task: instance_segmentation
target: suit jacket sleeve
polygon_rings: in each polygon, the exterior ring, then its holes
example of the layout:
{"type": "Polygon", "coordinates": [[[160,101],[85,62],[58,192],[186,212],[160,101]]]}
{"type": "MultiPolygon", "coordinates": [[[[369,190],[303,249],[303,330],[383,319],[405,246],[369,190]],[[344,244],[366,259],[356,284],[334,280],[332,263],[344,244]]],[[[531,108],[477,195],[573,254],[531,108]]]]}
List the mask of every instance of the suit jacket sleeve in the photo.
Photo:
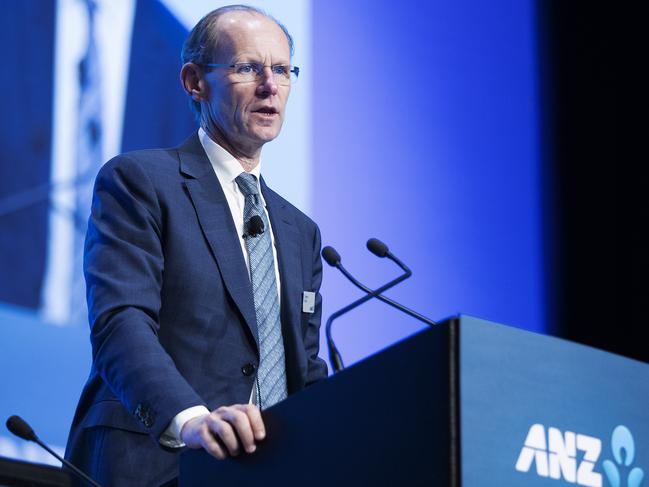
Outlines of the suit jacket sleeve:
{"type": "Polygon", "coordinates": [[[164,257],[162,249],[162,208],[154,187],[146,173],[135,161],[127,155],[116,158],[105,165],[97,177],[85,248],[84,269],[86,278],[93,359],[93,365],[104,381],[129,412],[157,439],[178,412],[192,406],[205,404],[177,369],[172,359],[158,340],[161,286],[164,270],[164,257]]]}

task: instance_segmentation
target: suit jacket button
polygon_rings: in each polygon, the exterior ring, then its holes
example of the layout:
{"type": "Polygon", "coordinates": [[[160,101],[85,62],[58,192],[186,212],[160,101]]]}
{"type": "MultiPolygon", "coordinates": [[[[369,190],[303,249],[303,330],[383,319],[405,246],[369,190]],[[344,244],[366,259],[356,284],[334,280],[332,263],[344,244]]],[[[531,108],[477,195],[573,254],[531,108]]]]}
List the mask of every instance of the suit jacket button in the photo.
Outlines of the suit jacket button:
{"type": "Polygon", "coordinates": [[[242,373],[246,376],[250,376],[254,373],[256,369],[255,365],[251,363],[246,363],[242,368],[242,373]]]}

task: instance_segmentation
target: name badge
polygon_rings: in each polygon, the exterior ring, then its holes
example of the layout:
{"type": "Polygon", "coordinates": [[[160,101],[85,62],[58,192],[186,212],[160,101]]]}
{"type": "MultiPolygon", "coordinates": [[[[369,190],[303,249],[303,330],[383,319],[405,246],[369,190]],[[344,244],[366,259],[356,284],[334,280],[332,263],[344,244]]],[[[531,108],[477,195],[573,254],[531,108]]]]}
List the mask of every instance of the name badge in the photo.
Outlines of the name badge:
{"type": "Polygon", "coordinates": [[[307,313],[314,313],[315,309],[315,292],[305,291],[303,293],[302,308],[302,312],[307,313]]]}

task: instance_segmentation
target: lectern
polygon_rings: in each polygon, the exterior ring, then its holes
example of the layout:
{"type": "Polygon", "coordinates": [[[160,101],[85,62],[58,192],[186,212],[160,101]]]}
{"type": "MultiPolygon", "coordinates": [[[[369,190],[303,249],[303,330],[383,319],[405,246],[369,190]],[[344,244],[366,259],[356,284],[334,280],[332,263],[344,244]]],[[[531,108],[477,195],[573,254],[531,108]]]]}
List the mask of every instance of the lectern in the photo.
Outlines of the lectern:
{"type": "Polygon", "coordinates": [[[649,365],[588,347],[462,315],[410,337],[263,412],[268,434],[255,453],[218,462],[201,450],[190,450],[181,455],[179,482],[181,487],[224,485],[233,486],[284,485],[335,486],[517,486],[556,486],[569,485],[639,487],[649,469],[649,365]]]}

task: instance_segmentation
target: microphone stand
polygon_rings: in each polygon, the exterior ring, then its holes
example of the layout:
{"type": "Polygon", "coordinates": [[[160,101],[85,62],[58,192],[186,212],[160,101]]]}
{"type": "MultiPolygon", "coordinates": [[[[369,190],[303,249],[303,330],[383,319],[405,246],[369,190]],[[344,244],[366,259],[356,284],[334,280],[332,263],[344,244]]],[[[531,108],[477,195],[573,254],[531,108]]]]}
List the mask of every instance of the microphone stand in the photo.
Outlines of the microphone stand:
{"type": "MultiPolygon", "coordinates": [[[[344,367],[341,355],[334,342],[331,335],[331,327],[333,320],[359,306],[374,297],[381,298],[380,294],[411,276],[409,268],[405,273],[377,289],[373,291],[368,288],[368,293],[350,304],[332,314],[327,320],[325,328],[326,336],[329,352],[330,361],[335,373],[340,372],[344,367]]],[[[342,271],[345,276],[350,277],[349,273],[344,268],[339,261],[333,265],[342,271]]]]}

